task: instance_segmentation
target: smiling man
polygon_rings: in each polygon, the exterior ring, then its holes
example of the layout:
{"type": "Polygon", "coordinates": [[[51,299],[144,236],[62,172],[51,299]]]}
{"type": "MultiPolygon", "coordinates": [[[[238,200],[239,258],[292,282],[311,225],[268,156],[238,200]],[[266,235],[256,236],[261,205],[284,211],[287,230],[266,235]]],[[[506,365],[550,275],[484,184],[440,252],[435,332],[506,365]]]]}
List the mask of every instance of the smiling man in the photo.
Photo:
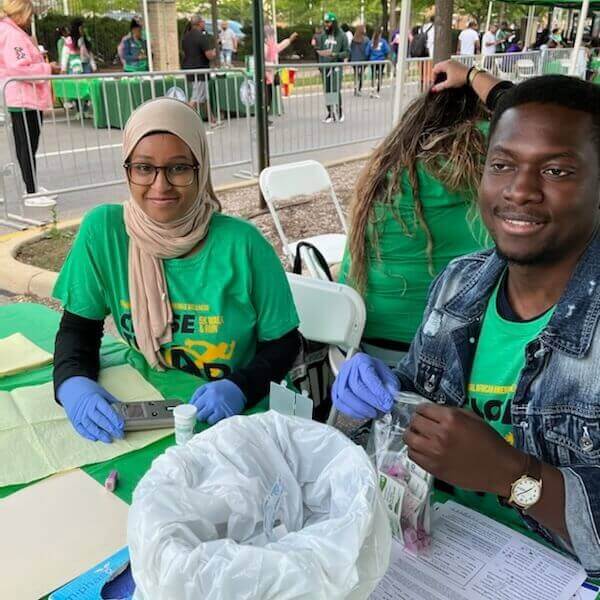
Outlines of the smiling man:
{"type": "Polygon", "coordinates": [[[394,389],[414,391],[436,403],[421,406],[404,437],[413,460],[452,487],[459,500],[507,523],[525,523],[558,546],[572,552],[591,575],[600,576],[600,267],[599,200],[600,156],[600,88],[573,78],[554,76],[534,78],[508,90],[487,74],[471,77],[450,65],[447,82],[480,79],[475,91],[484,96],[503,90],[490,127],[489,147],[479,194],[480,211],[495,243],[494,250],[454,260],[432,285],[423,321],[406,358],[393,374],[373,358],[360,353],[344,365],[334,385],[333,401],[340,410],[355,417],[371,418],[391,409],[394,389]]]}

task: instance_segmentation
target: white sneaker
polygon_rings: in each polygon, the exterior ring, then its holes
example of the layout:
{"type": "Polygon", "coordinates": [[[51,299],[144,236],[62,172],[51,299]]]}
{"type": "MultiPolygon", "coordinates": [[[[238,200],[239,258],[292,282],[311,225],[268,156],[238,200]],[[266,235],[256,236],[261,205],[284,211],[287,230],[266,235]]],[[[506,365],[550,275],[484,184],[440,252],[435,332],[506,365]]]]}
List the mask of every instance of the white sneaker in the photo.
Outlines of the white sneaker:
{"type": "Polygon", "coordinates": [[[373,98],[378,99],[380,98],[380,95],[376,93],[375,92],[372,96],[373,98]]]}
{"type": "Polygon", "coordinates": [[[334,122],[335,122],[335,118],[333,115],[329,115],[324,119],[323,118],[322,123],[326,124],[330,124],[334,122]]]}
{"type": "Polygon", "coordinates": [[[345,120],[345,115],[343,112],[341,116],[338,116],[338,119],[337,119],[339,123],[343,123],[345,120]]]}
{"type": "MultiPolygon", "coordinates": [[[[56,200],[58,196],[55,194],[36,196],[32,197],[28,194],[26,194],[24,200],[24,206],[32,208],[48,208],[56,206],[56,200]]],[[[38,188],[38,192],[47,192],[48,190],[40,186],[38,188]]]]}

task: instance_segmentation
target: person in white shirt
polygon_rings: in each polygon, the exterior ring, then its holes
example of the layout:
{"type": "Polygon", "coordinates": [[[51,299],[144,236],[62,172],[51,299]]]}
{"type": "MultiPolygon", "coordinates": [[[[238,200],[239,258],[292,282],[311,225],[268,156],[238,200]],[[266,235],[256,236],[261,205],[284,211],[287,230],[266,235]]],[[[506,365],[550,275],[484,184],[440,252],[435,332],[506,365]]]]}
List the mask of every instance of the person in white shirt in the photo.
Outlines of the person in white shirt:
{"type": "Polygon", "coordinates": [[[462,55],[470,55],[479,54],[480,46],[479,34],[477,30],[477,22],[472,21],[465,30],[463,30],[459,36],[457,54],[462,55]]]}
{"type": "Polygon", "coordinates": [[[219,41],[221,50],[220,55],[221,64],[225,66],[231,66],[233,53],[237,51],[237,37],[231,28],[229,28],[228,21],[225,20],[221,22],[221,29],[219,33],[219,41]]]}
{"type": "Polygon", "coordinates": [[[435,30],[435,17],[431,16],[429,25],[423,27],[423,32],[426,33],[427,38],[426,45],[429,53],[429,57],[433,58],[434,54],[435,30]]]}
{"type": "Polygon", "coordinates": [[[496,53],[496,48],[501,42],[498,41],[496,37],[497,27],[495,24],[491,24],[489,30],[483,35],[482,42],[482,54],[486,57],[484,60],[484,67],[487,69],[491,69],[493,65],[493,58],[489,58],[496,53]]]}
{"type": "Polygon", "coordinates": [[[349,26],[345,23],[341,25],[342,32],[343,31],[347,38],[348,42],[348,43],[349,48],[354,38],[352,31],[351,31],[349,26]]]}

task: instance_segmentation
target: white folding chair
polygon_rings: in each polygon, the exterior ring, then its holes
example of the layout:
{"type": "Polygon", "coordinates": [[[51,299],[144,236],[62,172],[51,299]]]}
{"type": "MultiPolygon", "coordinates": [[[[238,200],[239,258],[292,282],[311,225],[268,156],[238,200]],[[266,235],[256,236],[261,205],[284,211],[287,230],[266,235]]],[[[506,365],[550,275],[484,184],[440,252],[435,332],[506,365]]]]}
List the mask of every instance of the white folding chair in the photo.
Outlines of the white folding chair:
{"type": "MultiPolygon", "coordinates": [[[[288,273],[287,275],[300,321],[299,330],[306,339],[330,345],[330,363],[335,374],[339,371],[339,364],[334,364],[332,358],[332,349],[340,348],[347,353],[341,360],[348,360],[358,350],[366,322],[366,309],[362,297],[351,287],[333,282],[314,279],[288,273]]],[[[338,412],[333,406],[327,423],[334,425],[338,412]]]]}
{"type": "Polygon", "coordinates": [[[499,78],[504,80],[513,81],[515,77],[513,72],[503,71],[503,63],[504,59],[501,57],[497,57],[499,58],[495,58],[495,67],[496,73],[499,78]]]}
{"type": "MultiPolygon", "coordinates": [[[[348,230],[344,215],[328,174],[323,165],[313,160],[299,162],[270,167],[263,170],[259,179],[259,185],[273,219],[276,230],[281,240],[286,257],[292,267],[298,243],[304,241],[314,245],[321,253],[329,265],[341,262],[346,242],[346,237],[348,230]],[[284,231],[277,210],[293,203],[293,199],[302,196],[310,196],[327,191],[333,203],[340,221],[341,229],[344,233],[323,234],[309,237],[301,240],[289,241],[284,231]]],[[[312,277],[323,279],[325,275],[314,258],[314,254],[305,248],[301,248],[300,253],[303,261],[312,277]]]]}

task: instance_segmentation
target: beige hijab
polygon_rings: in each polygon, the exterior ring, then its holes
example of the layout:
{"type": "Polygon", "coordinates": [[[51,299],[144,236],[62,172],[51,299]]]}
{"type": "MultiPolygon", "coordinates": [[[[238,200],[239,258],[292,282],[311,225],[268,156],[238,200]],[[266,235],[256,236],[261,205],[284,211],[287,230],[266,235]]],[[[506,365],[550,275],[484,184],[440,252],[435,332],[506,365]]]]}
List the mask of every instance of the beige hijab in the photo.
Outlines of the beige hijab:
{"type": "Polygon", "coordinates": [[[171,98],[163,97],[144,103],[133,112],[126,124],[123,137],[123,161],[127,160],[138,143],[143,137],[152,132],[167,132],[176,135],[187,144],[200,167],[198,173],[199,190],[197,199],[187,214],[175,221],[167,223],[159,223],[148,217],[132,197],[125,205],[124,217],[127,232],[130,238],[128,264],[129,290],[134,331],[139,349],[152,367],[162,371],[164,363],[159,350],[162,345],[171,341],[173,317],[162,260],[184,255],[193,249],[206,235],[212,214],[221,208],[212,186],[207,144],[203,124],[196,112],[181,101],[171,98]]]}

